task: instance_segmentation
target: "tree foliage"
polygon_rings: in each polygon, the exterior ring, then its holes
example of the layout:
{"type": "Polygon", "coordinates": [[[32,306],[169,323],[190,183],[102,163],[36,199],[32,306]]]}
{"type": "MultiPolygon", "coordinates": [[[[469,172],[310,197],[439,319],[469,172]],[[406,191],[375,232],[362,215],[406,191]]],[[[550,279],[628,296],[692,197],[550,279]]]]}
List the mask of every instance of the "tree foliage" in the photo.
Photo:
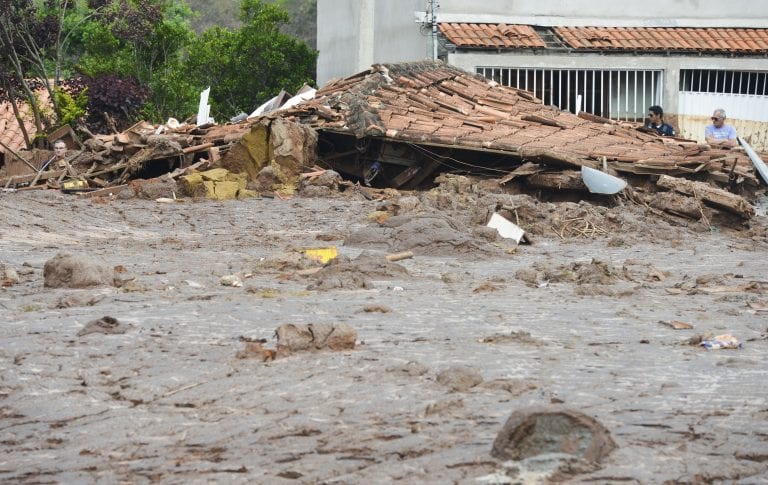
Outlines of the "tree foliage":
{"type": "Polygon", "coordinates": [[[230,28],[215,26],[198,35],[191,28],[192,11],[184,0],[0,0],[0,96],[17,101],[25,100],[33,105],[39,132],[65,122],[74,124],[83,113],[82,104],[87,98],[87,112],[92,132],[105,113],[120,124],[132,123],[138,117],[158,121],[170,116],[187,117],[196,111],[199,92],[207,86],[212,86],[211,99],[214,116],[221,118],[250,110],[282,89],[295,92],[303,83],[313,83],[316,52],[301,41],[284,33],[291,19],[283,7],[297,3],[316,4],[316,0],[240,0],[239,26],[230,28]],[[48,117],[36,105],[35,86],[45,86],[50,92],[56,116],[48,117]]]}
{"type": "Polygon", "coordinates": [[[232,30],[216,27],[209,29],[191,44],[186,69],[188,76],[204,86],[212,86],[212,111],[215,117],[230,116],[242,111],[248,112],[283,89],[293,93],[304,84],[313,84],[316,53],[304,43],[280,31],[280,27],[289,21],[288,13],[278,6],[258,0],[242,0],[240,20],[242,27],[232,30]]]}

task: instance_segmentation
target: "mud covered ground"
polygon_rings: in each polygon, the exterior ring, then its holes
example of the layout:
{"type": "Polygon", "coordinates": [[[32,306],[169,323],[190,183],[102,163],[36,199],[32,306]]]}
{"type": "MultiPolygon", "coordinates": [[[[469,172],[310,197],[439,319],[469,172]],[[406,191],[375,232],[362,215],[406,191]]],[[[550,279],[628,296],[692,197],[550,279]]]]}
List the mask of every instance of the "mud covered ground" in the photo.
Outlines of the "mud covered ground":
{"type": "Polygon", "coordinates": [[[0,261],[20,276],[0,291],[0,480],[7,483],[456,483],[542,483],[551,477],[575,483],[768,483],[768,371],[764,362],[768,346],[768,264],[765,216],[756,217],[748,230],[670,220],[617,200],[610,209],[587,204],[539,203],[528,197],[472,192],[445,184],[441,190],[371,201],[353,193],[320,198],[256,199],[232,202],[81,199],[52,191],[0,194],[0,261]],[[497,434],[514,410],[560,406],[592,416],[609,431],[617,447],[597,469],[559,469],[553,460],[533,458],[511,463],[489,455],[497,434]],[[285,324],[347,324],[358,332],[355,350],[300,352],[267,361],[246,349],[254,341],[274,350],[276,327],[285,324]],[[77,289],[43,287],[43,265],[61,252],[117,267],[118,286],[77,289]],[[529,232],[534,244],[520,247],[495,237],[479,223],[499,204],[529,232]],[[688,342],[706,333],[734,335],[744,346],[739,350],[708,350],[688,342]],[[300,256],[299,248],[337,246],[340,260],[324,268],[300,256]],[[119,322],[121,333],[91,332],[86,325],[105,316],[119,322]],[[383,255],[412,249],[416,257],[388,264],[383,255]],[[674,329],[676,322],[688,323],[692,329],[674,329]]]}

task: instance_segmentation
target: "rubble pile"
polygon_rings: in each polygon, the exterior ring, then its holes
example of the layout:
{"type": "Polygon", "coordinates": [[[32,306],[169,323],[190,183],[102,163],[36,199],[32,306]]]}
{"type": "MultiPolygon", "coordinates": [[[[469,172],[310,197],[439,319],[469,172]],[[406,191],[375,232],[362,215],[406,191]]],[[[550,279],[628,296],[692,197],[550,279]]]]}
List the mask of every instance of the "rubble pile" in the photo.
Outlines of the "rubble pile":
{"type": "Polygon", "coordinates": [[[500,191],[574,200],[591,199],[608,205],[616,194],[659,215],[707,222],[721,214],[744,222],[755,214],[752,201],[765,190],[758,175],[762,160],[742,139],[743,148],[722,148],[674,137],[661,137],[640,129],[582,112],[577,115],[548,106],[528,92],[504,86],[435,60],[412,63],[383,64],[293,98],[283,95],[250,117],[225,125],[179,123],[174,118],[159,127],[143,121],[118,134],[96,135],[81,144],[70,128],[57,130],[48,140],[64,139],[71,150],[61,161],[37,152],[12,153],[0,172],[0,186],[8,189],[57,188],[72,192],[115,191],[132,180],[166,176],[177,181],[181,195],[219,199],[241,198],[271,192],[289,196],[302,187],[319,197],[353,185],[370,198],[362,184],[379,189],[422,189],[446,172],[494,179],[500,191]],[[325,169],[332,169],[335,178],[321,187],[306,182],[318,179],[325,169]],[[337,173],[351,182],[338,179],[337,173]]]}

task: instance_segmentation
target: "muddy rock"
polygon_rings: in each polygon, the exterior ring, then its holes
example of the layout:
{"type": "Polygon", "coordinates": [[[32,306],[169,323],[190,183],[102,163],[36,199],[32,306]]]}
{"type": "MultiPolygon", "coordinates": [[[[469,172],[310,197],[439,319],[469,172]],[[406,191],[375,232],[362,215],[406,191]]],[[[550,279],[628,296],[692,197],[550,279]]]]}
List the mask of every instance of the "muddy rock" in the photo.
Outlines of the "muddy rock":
{"type": "Polygon", "coordinates": [[[176,181],[168,177],[160,177],[146,180],[137,179],[130,182],[129,186],[133,191],[137,198],[154,200],[160,198],[175,198],[179,191],[176,181]]]}
{"type": "Polygon", "coordinates": [[[0,286],[6,287],[16,285],[19,281],[19,275],[15,268],[10,265],[8,265],[0,262],[0,286]]]}
{"type": "Polygon", "coordinates": [[[125,334],[131,326],[120,322],[116,318],[109,316],[104,316],[99,319],[88,322],[77,334],[78,336],[82,336],[93,333],[112,334],[125,334]]]}
{"type": "Polygon", "coordinates": [[[275,356],[275,351],[264,347],[263,342],[255,341],[247,341],[244,349],[236,353],[236,359],[253,359],[265,362],[274,360],[275,356]]]}
{"type": "Polygon", "coordinates": [[[276,170],[270,164],[261,169],[257,174],[254,180],[248,183],[247,188],[260,192],[272,191],[280,182],[276,170]]]}
{"type": "Polygon", "coordinates": [[[470,234],[470,230],[451,218],[435,214],[430,215],[417,215],[393,216],[386,219],[381,225],[366,227],[351,234],[345,241],[345,245],[396,252],[410,250],[419,255],[444,255],[448,254],[485,253],[497,250],[493,248],[486,242],[476,241],[470,234]]]}
{"type": "Polygon", "coordinates": [[[97,286],[112,286],[114,281],[114,271],[107,263],[96,258],[88,256],[65,253],[59,253],[53,258],[46,262],[44,266],[44,286],[50,288],[83,288],[97,286]]]}
{"type": "Polygon", "coordinates": [[[553,472],[557,471],[561,464],[559,454],[571,455],[590,468],[599,468],[601,462],[615,449],[616,445],[607,429],[593,418],[575,410],[555,406],[551,408],[537,408],[515,411],[508,419],[494,441],[491,455],[500,460],[513,460],[517,461],[533,457],[541,457],[546,459],[551,454],[553,472]]]}
{"type": "Polygon", "coordinates": [[[407,269],[399,264],[388,261],[383,257],[367,252],[363,252],[353,260],[342,257],[332,260],[312,277],[315,281],[306,288],[310,290],[351,289],[370,289],[374,287],[372,279],[381,279],[405,278],[409,277],[407,269]]]}
{"type": "Polygon", "coordinates": [[[417,377],[422,376],[429,372],[429,368],[421,363],[414,361],[410,361],[402,365],[394,366],[387,368],[387,372],[398,374],[403,374],[410,377],[417,377]]]}
{"type": "Polygon", "coordinates": [[[277,356],[281,357],[303,351],[311,351],[327,349],[336,351],[354,349],[357,339],[357,332],[350,326],[344,323],[328,324],[322,323],[318,324],[283,324],[276,329],[277,345],[277,356]]]}
{"type": "Polygon", "coordinates": [[[300,193],[305,196],[318,196],[313,193],[328,195],[333,192],[337,192],[341,181],[341,175],[337,172],[333,170],[327,170],[318,176],[306,178],[301,181],[299,188],[300,193]]]}
{"type": "Polygon", "coordinates": [[[483,382],[483,377],[477,369],[467,367],[457,366],[444,370],[437,375],[437,382],[447,387],[452,391],[457,392],[465,392],[483,382]]]}

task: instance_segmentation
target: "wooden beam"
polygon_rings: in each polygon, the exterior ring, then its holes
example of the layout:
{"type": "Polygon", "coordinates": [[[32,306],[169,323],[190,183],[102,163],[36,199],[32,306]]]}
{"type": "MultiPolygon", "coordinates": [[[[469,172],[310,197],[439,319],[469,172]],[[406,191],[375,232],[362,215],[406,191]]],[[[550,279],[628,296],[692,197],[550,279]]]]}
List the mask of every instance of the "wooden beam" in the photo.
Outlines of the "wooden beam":
{"type": "Polygon", "coordinates": [[[708,205],[715,208],[729,212],[744,218],[751,218],[755,213],[754,207],[745,199],[740,196],[712,186],[710,184],[662,175],[657,182],[657,186],[671,190],[687,195],[696,197],[708,205]]]}

